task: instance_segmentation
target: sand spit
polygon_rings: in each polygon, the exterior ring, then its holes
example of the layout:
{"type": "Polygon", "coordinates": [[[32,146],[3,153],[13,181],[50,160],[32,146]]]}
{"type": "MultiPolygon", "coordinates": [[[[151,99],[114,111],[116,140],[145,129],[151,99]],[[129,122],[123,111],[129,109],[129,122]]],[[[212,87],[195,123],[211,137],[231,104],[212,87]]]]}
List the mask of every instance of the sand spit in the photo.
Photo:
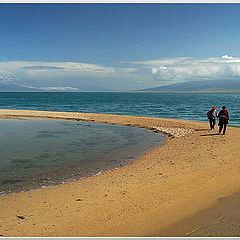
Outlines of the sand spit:
{"type": "MultiPolygon", "coordinates": [[[[112,237],[123,236],[185,236],[202,224],[212,218],[216,219],[220,213],[216,210],[207,212],[207,214],[199,214],[206,209],[210,209],[219,199],[232,195],[240,190],[240,150],[239,146],[240,140],[240,129],[229,127],[226,136],[218,135],[216,130],[208,131],[208,124],[204,123],[179,120],[113,115],[84,113],[17,110],[0,110],[0,118],[14,118],[25,117],[63,119],[79,121],[91,121],[142,127],[165,133],[167,137],[164,145],[150,151],[132,164],[81,180],[45,189],[39,189],[0,197],[0,235],[8,237],[34,236],[39,237],[63,237],[108,236],[112,237]],[[199,216],[193,221],[188,221],[193,216],[199,216]]],[[[226,236],[232,236],[230,229],[226,236]]]]}

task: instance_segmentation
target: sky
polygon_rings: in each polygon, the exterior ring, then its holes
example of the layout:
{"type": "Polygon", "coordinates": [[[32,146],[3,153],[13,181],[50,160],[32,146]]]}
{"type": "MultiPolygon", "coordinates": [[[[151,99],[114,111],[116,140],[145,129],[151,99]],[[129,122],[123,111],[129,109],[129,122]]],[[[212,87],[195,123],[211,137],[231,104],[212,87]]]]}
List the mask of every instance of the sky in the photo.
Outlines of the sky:
{"type": "Polygon", "coordinates": [[[58,3],[52,4],[19,4],[9,3],[0,5],[0,84],[11,84],[47,90],[71,90],[75,91],[88,90],[133,90],[149,88],[181,82],[199,80],[234,79],[240,79],[240,49],[239,45],[240,33],[240,3],[234,4],[201,4],[173,3],[165,4],[161,3],[153,4],[125,4],[104,3],[96,4],[91,3],[63,4],[58,3]]]}

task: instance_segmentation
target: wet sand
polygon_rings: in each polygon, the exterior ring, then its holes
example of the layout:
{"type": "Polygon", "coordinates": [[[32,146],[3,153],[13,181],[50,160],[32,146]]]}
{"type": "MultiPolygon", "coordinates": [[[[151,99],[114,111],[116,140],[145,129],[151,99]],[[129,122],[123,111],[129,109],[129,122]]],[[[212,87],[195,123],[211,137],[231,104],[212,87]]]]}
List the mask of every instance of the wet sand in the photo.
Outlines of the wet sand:
{"type": "Polygon", "coordinates": [[[143,117],[83,113],[72,113],[17,110],[0,110],[0,118],[34,117],[103,122],[142,127],[165,133],[167,137],[164,145],[150,151],[132,164],[81,180],[44,189],[39,189],[0,197],[0,235],[15,237],[26,236],[64,237],[107,236],[111,237],[124,236],[205,236],[239,236],[232,227],[238,216],[233,216],[226,227],[224,233],[220,231],[216,232],[216,225],[219,229],[218,224],[213,225],[212,218],[216,222],[220,220],[226,222],[222,216],[224,211],[226,217],[226,212],[236,212],[234,208],[239,208],[236,199],[240,190],[240,150],[239,146],[240,140],[240,129],[229,127],[225,136],[217,135],[217,130],[209,131],[207,123],[178,120],[143,117]]]}

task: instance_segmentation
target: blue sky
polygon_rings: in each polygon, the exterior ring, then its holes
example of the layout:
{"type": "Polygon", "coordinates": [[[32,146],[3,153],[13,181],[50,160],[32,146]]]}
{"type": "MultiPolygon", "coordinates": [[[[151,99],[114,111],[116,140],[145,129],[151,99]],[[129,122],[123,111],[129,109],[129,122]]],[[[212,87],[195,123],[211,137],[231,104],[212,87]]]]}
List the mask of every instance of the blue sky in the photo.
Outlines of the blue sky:
{"type": "Polygon", "coordinates": [[[240,78],[240,49],[239,45],[240,33],[240,4],[106,4],[78,4],[0,4],[0,83],[18,84],[23,86],[47,88],[63,88],[84,89],[96,86],[119,90],[139,89],[184,81],[204,79],[240,78]]]}

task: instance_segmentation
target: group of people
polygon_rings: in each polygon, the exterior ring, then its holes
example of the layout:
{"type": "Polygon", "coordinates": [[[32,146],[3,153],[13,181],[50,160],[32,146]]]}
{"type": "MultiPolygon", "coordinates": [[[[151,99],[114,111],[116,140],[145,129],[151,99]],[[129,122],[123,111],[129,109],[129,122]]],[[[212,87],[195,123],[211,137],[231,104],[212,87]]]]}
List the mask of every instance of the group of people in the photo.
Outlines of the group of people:
{"type": "Polygon", "coordinates": [[[216,119],[220,120],[219,121],[219,133],[220,135],[223,129],[223,135],[225,135],[227,125],[229,121],[229,116],[228,112],[226,108],[226,106],[223,106],[221,111],[218,114],[214,105],[213,108],[208,111],[207,114],[209,121],[211,130],[215,128],[214,127],[216,123],[216,119]]]}

